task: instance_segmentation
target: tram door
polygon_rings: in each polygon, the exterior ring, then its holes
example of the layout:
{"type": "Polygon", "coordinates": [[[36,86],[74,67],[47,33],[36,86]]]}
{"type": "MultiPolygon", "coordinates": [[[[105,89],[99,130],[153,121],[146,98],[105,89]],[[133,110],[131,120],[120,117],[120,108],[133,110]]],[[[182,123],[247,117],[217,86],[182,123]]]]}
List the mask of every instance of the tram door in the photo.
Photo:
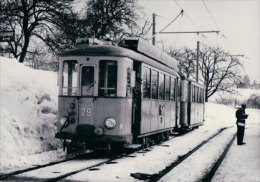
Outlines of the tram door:
{"type": "Polygon", "coordinates": [[[79,124],[83,124],[94,125],[94,119],[95,99],[93,98],[94,94],[94,88],[96,83],[95,76],[95,65],[91,66],[87,65],[89,66],[81,66],[81,77],[80,79],[81,97],[79,101],[79,124]]]}

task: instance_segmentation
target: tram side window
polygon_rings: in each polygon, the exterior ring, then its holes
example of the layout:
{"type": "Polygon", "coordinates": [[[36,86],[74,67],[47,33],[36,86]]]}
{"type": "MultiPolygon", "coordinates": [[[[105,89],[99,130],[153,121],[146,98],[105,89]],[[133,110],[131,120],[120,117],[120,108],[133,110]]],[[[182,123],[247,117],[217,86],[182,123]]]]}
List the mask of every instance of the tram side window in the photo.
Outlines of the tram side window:
{"type": "Polygon", "coordinates": [[[132,92],[131,85],[131,67],[128,67],[127,70],[127,81],[126,92],[126,96],[131,96],[132,92]]]}
{"type": "Polygon", "coordinates": [[[151,82],[152,84],[151,83],[152,87],[152,99],[158,99],[158,72],[153,70],[152,71],[151,75],[152,79],[151,82]]]}
{"type": "Polygon", "coordinates": [[[99,96],[114,97],[116,96],[117,86],[117,63],[116,61],[106,60],[101,60],[99,63],[99,96]]]}
{"type": "Polygon", "coordinates": [[[192,96],[193,100],[191,101],[195,102],[195,86],[191,86],[193,87],[192,92],[193,90],[193,98],[192,96]]]}
{"type": "Polygon", "coordinates": [[[159,99],[164,100],[165,98],[165,85],[164,74],[160,73],[159,74],[159,99]]]}
{"type": "Polygon", "coordinates": [[[201,103],[201,88],[198,88],[198,103],[201,103]]]}
{"type": "Polygon", "coordinates": [[[202,103],[204,103],[204,92],[205,92],[203,88],[201,93],[202,95],[202,103]]]}
{"type": "Polygon", "coordinates": [[[193,102],[197,102],[198,100],[197,101],[198,96],[197,98],[198,91],[197,93],[198,89],[198,88],[199,87],[195,86],[195,101],[193,102]]]}
{"type": "Polygon", "coordinates": [[[64,61],[63,66],[63,71],[62,88],[62,94],[65,95],[76,95],[77,93],[77,85],[78,69],[78,64],[76,60],[71,60],[73,61],[64,61]]]}
{"type": "Polygon", "coordinates": [[[200,103],[203,103],[203,91],[204,91],[201,87],[200,92],[200,103]]]}
{"type": "Polygon", "coordinates": [[[151,83],[150,78],[151,72],[149,68],[144,67],[143,70],[142,74],[143,88],[143,98],[150,98],[150,97],[151,93],[150,95],[151,85],[150,87],[151,83]]]}
{"type": "Polygon", "coordinates": [[[176,87],[177,89],[176,84],[176,78],[171,77],[171,97],[170,95],[171,99],[171,100],[175,101],[176,99],[176,90],[177,92],[176,87]]]}
{"type": "Polygon", "coordinates": [[[170,77],[166,75],[165,78],[165,98],[166,100],[170,100],[170,77]]]}
{"type": "Polygon", "coordinates": [[[200,97],[199,95],[200,91],[199,93],[200,90],[199,89],[201,88],[197,87],[197,101],[199,104],[200,101],[200,97]]]}

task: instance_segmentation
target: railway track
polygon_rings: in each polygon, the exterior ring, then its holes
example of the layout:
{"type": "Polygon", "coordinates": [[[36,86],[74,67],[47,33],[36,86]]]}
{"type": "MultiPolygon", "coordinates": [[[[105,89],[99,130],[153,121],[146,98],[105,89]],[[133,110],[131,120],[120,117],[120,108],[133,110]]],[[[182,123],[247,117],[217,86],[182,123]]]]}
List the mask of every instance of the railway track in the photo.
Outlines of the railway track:
{"type": "MultiPolygon", "coordinates": [[[[88,153],[86,154],[80,155],[66,159],[58,161],[48,163],[48,164],[33,166],[35,167],[30,167],[25,169],[19,170],[14,171],[9,173],[4,174],[0,174],[0,180],[6,180],[8,181],[12,179],[17,179],[19,178],[15,177],[17,175],[26,173],[32,171],[45,168],[48,167],[58,164],[64,163],[70,161],[82,158],[84,159],[88,159],[98,157],[93,153],[88,153]]],[[[103,164],[112,162],[112,161],[128,155],[132,153],[130,153],[128,152],[115,157],[112,157],[111,159],[98,163],[91,166],[68,173],[65,174],[54,178],[52,179],[47,179],[47,181],[57,181],[66,177],[80,172],[86,170],[93,168],[94,168],[103,164]]],[[[174,137],[177,137],[182,136],[179,134],[175,134],[172,136],[170,136],[170,139],[174,137]]],[[[30,179],[21,177],[21,178],[18,179],[25,181],[30,179]]],[[[34,180],[41,181],[41,179],[40,179],[36,179],[34,180]]],[[[184,134],[186,134],[187,133],[183,133],[182,135],[184,134]]],[[[30,180],[33,180],[32,177],[30,180]]],[[[142,152],[146,152],[145,150],[142,152]]]]}
{"type": "MultiPolygon", "coordinates": [[[[126,156],[130,155],[132,153],[124,153],[116,155],[111,155],[110,158],[101,160],[101,162],[95,162],[94,164],[75,170],[65,173],[61,175],[55,175],[55,177],[48,178],[44,178],[33,176],[35,177],[30,176],[26,176],[27,171],[28,172],[32,172],[43,169],[44,170],[45,168],[64,163],[75,160],[80,159],[83,161],[87,159],[92,159],[92,158],[96,159],[100,158],[104,158],[105,153],[100,153],[96,154],[95,152],[91,152],[93,153],[86,154],[72,158],[56,162],[54,162],[44,165],[34,167],[22,170],[19,170],[11,173],[0,175],[0,180],[9,181],[42,181],[51,182],[58,181],[67,177],[78,173],[87,170],[95,170],[96,168],[97,167],[105,164],[109,164],[113,163],[113,160],[119,159],[126,156]],[[22,175],[25,174],[25,176],[22,175]]],[[[39,171],[39,175],[41,172],[39,171]]]]}
{"type": "MultiPolygon", "coordinates": [[[[49,181],[47,182],[59,181],[76,174],[85,171],[98,170],[98,167],[104,165],[116,163],[115,160],[125,157],[131,157],[131,153],[124,153],[110,157],[105,159],[100,156],[96,156],[91,153],[81,159],[82,164],[79,164],[77,168],[71,168],[70,163],[77,161],[78,157],[73,159],[69,159],[44,165],[31,168],[24,170],[14,172],[6,175],[2,175],[0,179],[3,179],[7,181],[49,181]],[[59,168],[59,163],[63,163],[62,166],[66,165],[66,170],[59,170],[60,172],[56,172],[54,167],[59,168]],[[41,176],[47,168],[53,168],[48,170],[47,171],[47,175],[41,176]],[[96,158],[98,160],[93,160],[96,158]],[[84,160],[89,159],[91,160],[84,160]]],[[[177,166],[203,146],[221,133],[228,128],[223,128],[207,139],[203,141],[198,145],[187,153],[179,157],[178,159],[161,171],[153,175],[137,173],[131,173],[131,176],[135,178],[140,180],[153,181],[158,181],[170,171],[177,166]]],[[[145,152],[145,150],[141,151],[145,152]]]]}
{"type": "Polygon", "coordinates": [[[202,179],[199,181],[206,182],[210,182],[215,174],[219,167],[226,155],[234,141],[236,137],[236,134],[234,134],[232,138],[228,144],[223,152],[215,163],[212,167],[210,171],[204,175],[202,179]]]}
{"type": "MultiPolygon", "coordinates": [[[[185,154],[181,156],[177,157],[179,158],[173,162],[162,170],[155,174],[150,174],[136,173],[132,173],[131,176],[137,179],[141,180],[145,180],[150,182],[154,182],[158,181],[180,164],[197,151],[202,147],[220,134],[225,130],[229,128],[227,127],[228,128],[223,128],[221,129],[216,133],[207,139],[203,141],[191,150],[185,154]]],[[[224,152],[224,153],[226,153],[221,155],[221,159],[219,159],[213,167],[212,170],[203,177],[204,182],[208,182],[209,179],[213,179],[212,178],[214,174],[221,162],[224,158],[225,155],[233,142],[235,137],[232,137],[232,138],[224,152]]]]}
{"type": "Polygon", "coordinates": [[[42,168],[43,168],[54,165],[65,162],[76,159],[82,156],[76,156],[78,157],[73,157],[58,161],[48,163],[43,165],[39,165],[32,167],[31,167],[24,169],[15,171],[5,174],[0,174],[0,180],[3,180],[15,175],[21,174],[27,172],[42,168]]]}

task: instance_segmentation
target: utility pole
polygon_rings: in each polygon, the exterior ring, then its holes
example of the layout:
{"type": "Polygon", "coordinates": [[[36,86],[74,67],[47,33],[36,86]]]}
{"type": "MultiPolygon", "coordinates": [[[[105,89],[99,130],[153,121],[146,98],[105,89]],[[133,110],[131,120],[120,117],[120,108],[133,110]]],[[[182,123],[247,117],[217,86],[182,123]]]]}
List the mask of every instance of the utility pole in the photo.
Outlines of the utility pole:
{"type": "Polygon", "coordinates": [[[153,24],[152,29],[152,44],[155,45],[155,40],[156,28],[155,30],[156,24],[156,14],[154,13],[152,14],[153,18],[153,22],[152,26],[153,24]]]}
{"type": "MultiPolygon", "coordinates": [[[[194,33],[198,35],[201,33],[217,33],[217,34],[221,31],[183,31],[181,32],[158,32],[158,34],[173,34],[188,33],[194,33]]],[[[196,67],[196,82],[200,81],[199,80],[199,59],[200,47],[200,43],[201,42],[197,41],[197,52],[196,67]]],[[[153,35],[155,34],[154,32],[153,35]]]]}

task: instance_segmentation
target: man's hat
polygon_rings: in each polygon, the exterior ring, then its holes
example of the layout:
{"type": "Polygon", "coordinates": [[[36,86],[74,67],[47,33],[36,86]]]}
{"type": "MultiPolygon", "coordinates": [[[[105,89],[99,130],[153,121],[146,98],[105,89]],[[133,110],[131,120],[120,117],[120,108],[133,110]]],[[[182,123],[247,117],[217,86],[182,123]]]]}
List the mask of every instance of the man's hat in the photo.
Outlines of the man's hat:
{"type": "Polygon", "coordinates": [[[241,107],[245,109],[246,108],[246,104],[242,104],[241,107]]]}

